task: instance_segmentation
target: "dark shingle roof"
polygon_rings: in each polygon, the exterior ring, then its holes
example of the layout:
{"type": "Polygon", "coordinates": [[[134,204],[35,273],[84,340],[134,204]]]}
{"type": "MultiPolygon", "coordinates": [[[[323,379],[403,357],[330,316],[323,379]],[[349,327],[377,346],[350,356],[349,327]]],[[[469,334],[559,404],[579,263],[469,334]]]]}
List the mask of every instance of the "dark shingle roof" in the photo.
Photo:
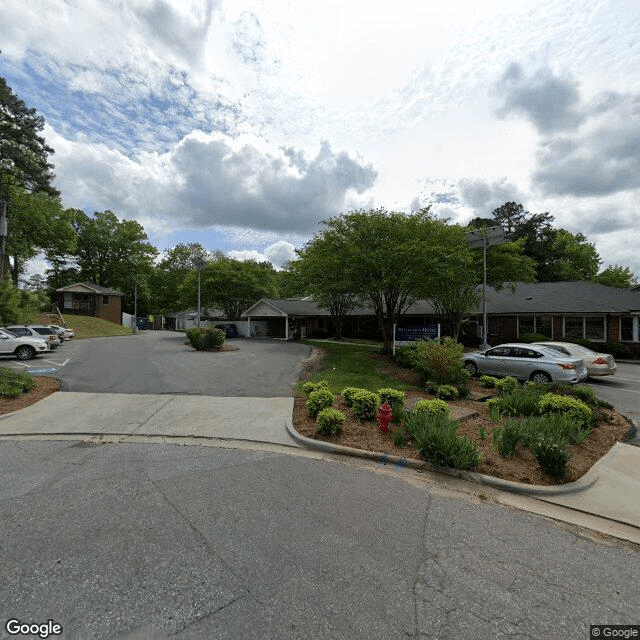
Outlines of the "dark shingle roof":
{"type": "Polygon", "coordinates": [[[487,300],[488,312],[492,314],[511,314],[534,313],[544,314],[557,313],[628,313],[632,311],[640,311],[640,292],[617,288],[586,281],[574,282],[528,283],[518,283],[514,294],[508,286],[498,292],[488,287],[487,300]]]}

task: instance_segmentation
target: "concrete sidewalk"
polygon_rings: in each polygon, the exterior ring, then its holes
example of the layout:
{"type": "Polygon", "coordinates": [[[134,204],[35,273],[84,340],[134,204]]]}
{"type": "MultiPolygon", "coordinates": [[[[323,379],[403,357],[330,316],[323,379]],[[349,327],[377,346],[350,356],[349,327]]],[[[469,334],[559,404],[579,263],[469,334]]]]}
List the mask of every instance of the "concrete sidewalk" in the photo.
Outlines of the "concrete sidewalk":
{"type": "MultiPolygon", "coordinates": [[[[167,395],[107,394],[94,393],[58,392],[31,406],[14,413],[0,416],[0,437],[23,436],[89,436],[102,435],[148,437],[167,437],[239,440],[275,444],[371,459],[379,463],[423,470],[434,470],[428,463],[381,454],[360,451],[303,437],[292,426],[293,397],[249,398],[167,395]]],[[[454,470],[439,470],[468,481],[555,504],[577,511],[628,525],[637,529],[640,540],[640,447],[616,443],[612,450],[576,482],[558,486],[540,487],[511,482],[480,474],[454,470]]]]}
{"type": "Polygon", "coordinates": [[[89,435],[156,436],[216,438],[272,443],[295,447],[299,446],[288,433],[285,423],[292,421],[293,397],[257,398],[166,395],[111,394],[71,392],[57,392],[35,404],[14,413],[0,416],[0,436],[17,435],[89,435]]]}

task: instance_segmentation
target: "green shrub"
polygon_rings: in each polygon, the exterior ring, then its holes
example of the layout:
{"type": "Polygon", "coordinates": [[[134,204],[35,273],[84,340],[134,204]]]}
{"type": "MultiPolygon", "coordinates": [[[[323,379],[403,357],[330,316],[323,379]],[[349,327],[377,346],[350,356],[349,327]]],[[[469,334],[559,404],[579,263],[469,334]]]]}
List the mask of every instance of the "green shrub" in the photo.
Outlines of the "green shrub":
{"type": "Polygon", "coordinates": [[[312,392],[320,388],[328,388],[328,381],[324,380],[319,381],[310,381],[303,384],[302,386],[304,393],[308,396],[312,392]]]}
{"type": "Polygon", "coordinates": [[[591,426],[583,424],[581,421],[575,419],[573,415],[570,413],[553,413],[544,415],[537,418],[527,418],[521,422],[523,431],[525,435],[525,445],[530,446],[534,442],[541,437],[568,444],[571,443],[579,444],[583,442],[589,437],[591,430],[591,426]]]}
{"type": "Polygon", "coordinates": [[[592,427],[595,423],[595,418],[592,409],[583,402],[574,397],[557,395],[552,393],[546,393],[538,400],[538,406],[541,413],[566,413],[571,415],[571,417],[583,427],[592,427]]]}
{"type": "Polygon", "coordinates": [[[436,390],[436,397],[442,399],[447,400],[451,400],[457,398],[459,394],[458,390],[455,386],[451,385],[439,385],[436,390]]]}
{"type": "Polygon", "coordinates": [[[317,432],[327,436],[340,435],[345,418],[344,414],[336,409],[329,407],[321,410],[317,415],[317,432]]]}
{"type": "Polygon", "coordinates": [[[492,376],[482,375],[480,378],[480,383],[483,388],[496,388],[496,386],[498,379],[492,376]]]}
{"type": "Polygon", "coordinates": [[[458,423],[440,414],[433,415],[423,415],[420,422],[414,425],[415,432],[413,436],[418,450],[426,460],[437,466],[444,466],[462,469],[469,469],[477,467],[480,461],[480,454],[474,443],[467,437],[458,437],[456,432],[459,427],[458,423]]]}
{"type": "Polygon", "coordinates": [[[396,352],[394,358],[393,358],[398,365],[405,368],[411,368],[414,366],[415,354],[415,347],[411,345],[402,346],[396,347],[396,352]]]}
{"type": "Polygon", "coordinates": [[[438,414],[448,416],[450,412],[449,406],[444,400],[438,399],[434,399],[428,400],[424,399],[418,401],[415,406],[415,413],[438,414]]]}
{"type": "Polygon", "coordinates": [[[406,434],[404,429],[401,427],[394,432],[393,441],[396,446],[404,446],[406,439],[406,434]]]}
{"type": "Polygon", "coordinates": [[[521,387],[517,379],[511,376],[508,376],[504,378],[496,381],[496,386],[500,391],[502,393],[510,393],[521,387]]]}
{"type": "Polygon", "coordinates": [[[394,412],[404,406],[405,396],[405,392],[391,388],[382,388],[377,390],[377,394],[379,397],[381,403],[387,402],[392,408],[394,412]]]}
{"type": "Polygon", "coordinates": [[[514,455],[518,446],[527,442],[527,433],[520,422],[516,421],[507,421],[505,425],[501,427],[494,427],[492,435],[492,441],[501,456],[506,457],[514,455]]]}
{"type": "Polygon", "coordinates": [[[322,410],[331,407],[334,401],[334,396],[328,388],[320,387],[309,394],[308,399],[305,405],[310,415],[314,417],[318,415],[322,410]]]}
{"type": "Polygon", "coordinates": [[[0,397],[7,398],[14,398],[19,396],[23,393],[32,389],[36,383],[35,379],[28,373],[19,371],[12,371],[8,369],[0,368],[0,397]]]}
{"type": "Polygon", "coordinates": [[[607,342],[599,345],[594,345],[597,347],[595,350],[612,355],[614,358],[623,359],[630,359],[634,357],[633,353],[626,345],[618,343],[611,343],[607,342]]]}
{"type": "Polygon", "coordinates": [[[361,421],[369,420],[375,418],[377,410],[380,404],[380,398],[376,393],[365,390],[361,390],[351,396],[351,408],[356,418],[361,421]]]}
{"type": "Polygon", "coordinates": [[[522,334],[519,338],[519,342],[523,343],[544,342],[549,341],[550,337],[540,333],[535,333],[526,333],[522,334]]]}
{"type": "Polygon", "coordinates": [[[226,334],[224,330],[213,328],[199,328],[195,327],[186,330],[186,335],[191,345],[194,349],[199,350],[210,348],[219,347],[223,345],[226,337],[226,334]]]}
{"type": "Polygon", "coordinates": [[[460,384],[467,385],[470,375],[463,365],[462,358],[464,347],[449,337],[437,340],[427,341],[420,340],[415,342],[414,367],[424,381],[433,381],[439,385],[446,384],[451,384],[456,386],[460,384]]]}
{"type": "Polygon", "coordinates": [[[541,437],[531,444],[532,451],[535,458],[544,473],[552,477],[561,478],[565,476],[567,472],[570,455],[567,448],[566,443],[552,439],[541,437]]]}
{"type": "Polygon", "coordinates": [[[393,417],[392,422],[396,424],[401,421],[402,415],[404,410],[405,392],[391,388],[382,388],[377,390],[377,393],[380,398],[381,405],[386,401],[392,408],[393,417]]]}
{"type": "Polygon", "coordinates": [[[366,391],[365,389],[353,387],[346,387],[339,393],[344,399],[345,402],[348,407],[352,407],[353,396],[357,394],[362,391],[366,391]]]}

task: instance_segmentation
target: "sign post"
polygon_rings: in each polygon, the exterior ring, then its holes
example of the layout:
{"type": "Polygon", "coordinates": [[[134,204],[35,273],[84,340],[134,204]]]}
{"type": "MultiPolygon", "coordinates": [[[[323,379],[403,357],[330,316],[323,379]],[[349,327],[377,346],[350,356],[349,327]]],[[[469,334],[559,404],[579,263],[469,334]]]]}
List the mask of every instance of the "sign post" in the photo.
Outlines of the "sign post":
{"type": "Polygon", "coordinates": [[[440,338],[440,324],[420,325],[414,325],[403,327],[398,327],[394,322],[393,329],[394,338],[393,343],[393,355],[395,356],[396,345],[402,345],[409,344],[414,341],[421,340],[432,340],[440,338]]]}

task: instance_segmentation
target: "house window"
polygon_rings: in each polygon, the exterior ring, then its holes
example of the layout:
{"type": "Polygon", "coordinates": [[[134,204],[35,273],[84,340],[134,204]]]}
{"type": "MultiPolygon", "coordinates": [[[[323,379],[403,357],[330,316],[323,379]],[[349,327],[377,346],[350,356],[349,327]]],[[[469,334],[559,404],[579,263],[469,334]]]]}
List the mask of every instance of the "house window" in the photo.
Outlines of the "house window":
{"type": "Polygon", "coordinates": [[[604,317],[585,317],[585,336],[588,340],[599,341],[605,341],[605,322],[604,317]]]}
{"type": "Polygon", "coordinates": [[[636,317],[620,317],[620,341],[636,342],[640,341],[640,318],[636,317]]]}
{"type": "Polygon", "coordinates": [[[102,298],[102,304],[104,305],[108,305],[109,303],[109,296],[107,295],[103,295],[102,298]]]}
{"type": "Polygon", "coordinates": [[[564,336],[570,338],[584,338],[584,317],[566,317],[565,320],[564,336]]]}
{"type": "Polygon", "coordinates": [[[606,329],[604,316],[588,316],[586,317],[564,317],[564,336],[570,338],[580,338],[595,341],[606,341],[606,329]]]}
{"type": "Polygon", "coordinates": [[[534,316],[521,316],[518,321],[519,327],[519,336],[528,333],[532,333],[535,331],[534,316]]]}
{"type": "Polygon", "coordinates": [[[546,336],[552,339],[552,320],[551,316],[536,316],[535,319],[535,332],[546,336]]]}

